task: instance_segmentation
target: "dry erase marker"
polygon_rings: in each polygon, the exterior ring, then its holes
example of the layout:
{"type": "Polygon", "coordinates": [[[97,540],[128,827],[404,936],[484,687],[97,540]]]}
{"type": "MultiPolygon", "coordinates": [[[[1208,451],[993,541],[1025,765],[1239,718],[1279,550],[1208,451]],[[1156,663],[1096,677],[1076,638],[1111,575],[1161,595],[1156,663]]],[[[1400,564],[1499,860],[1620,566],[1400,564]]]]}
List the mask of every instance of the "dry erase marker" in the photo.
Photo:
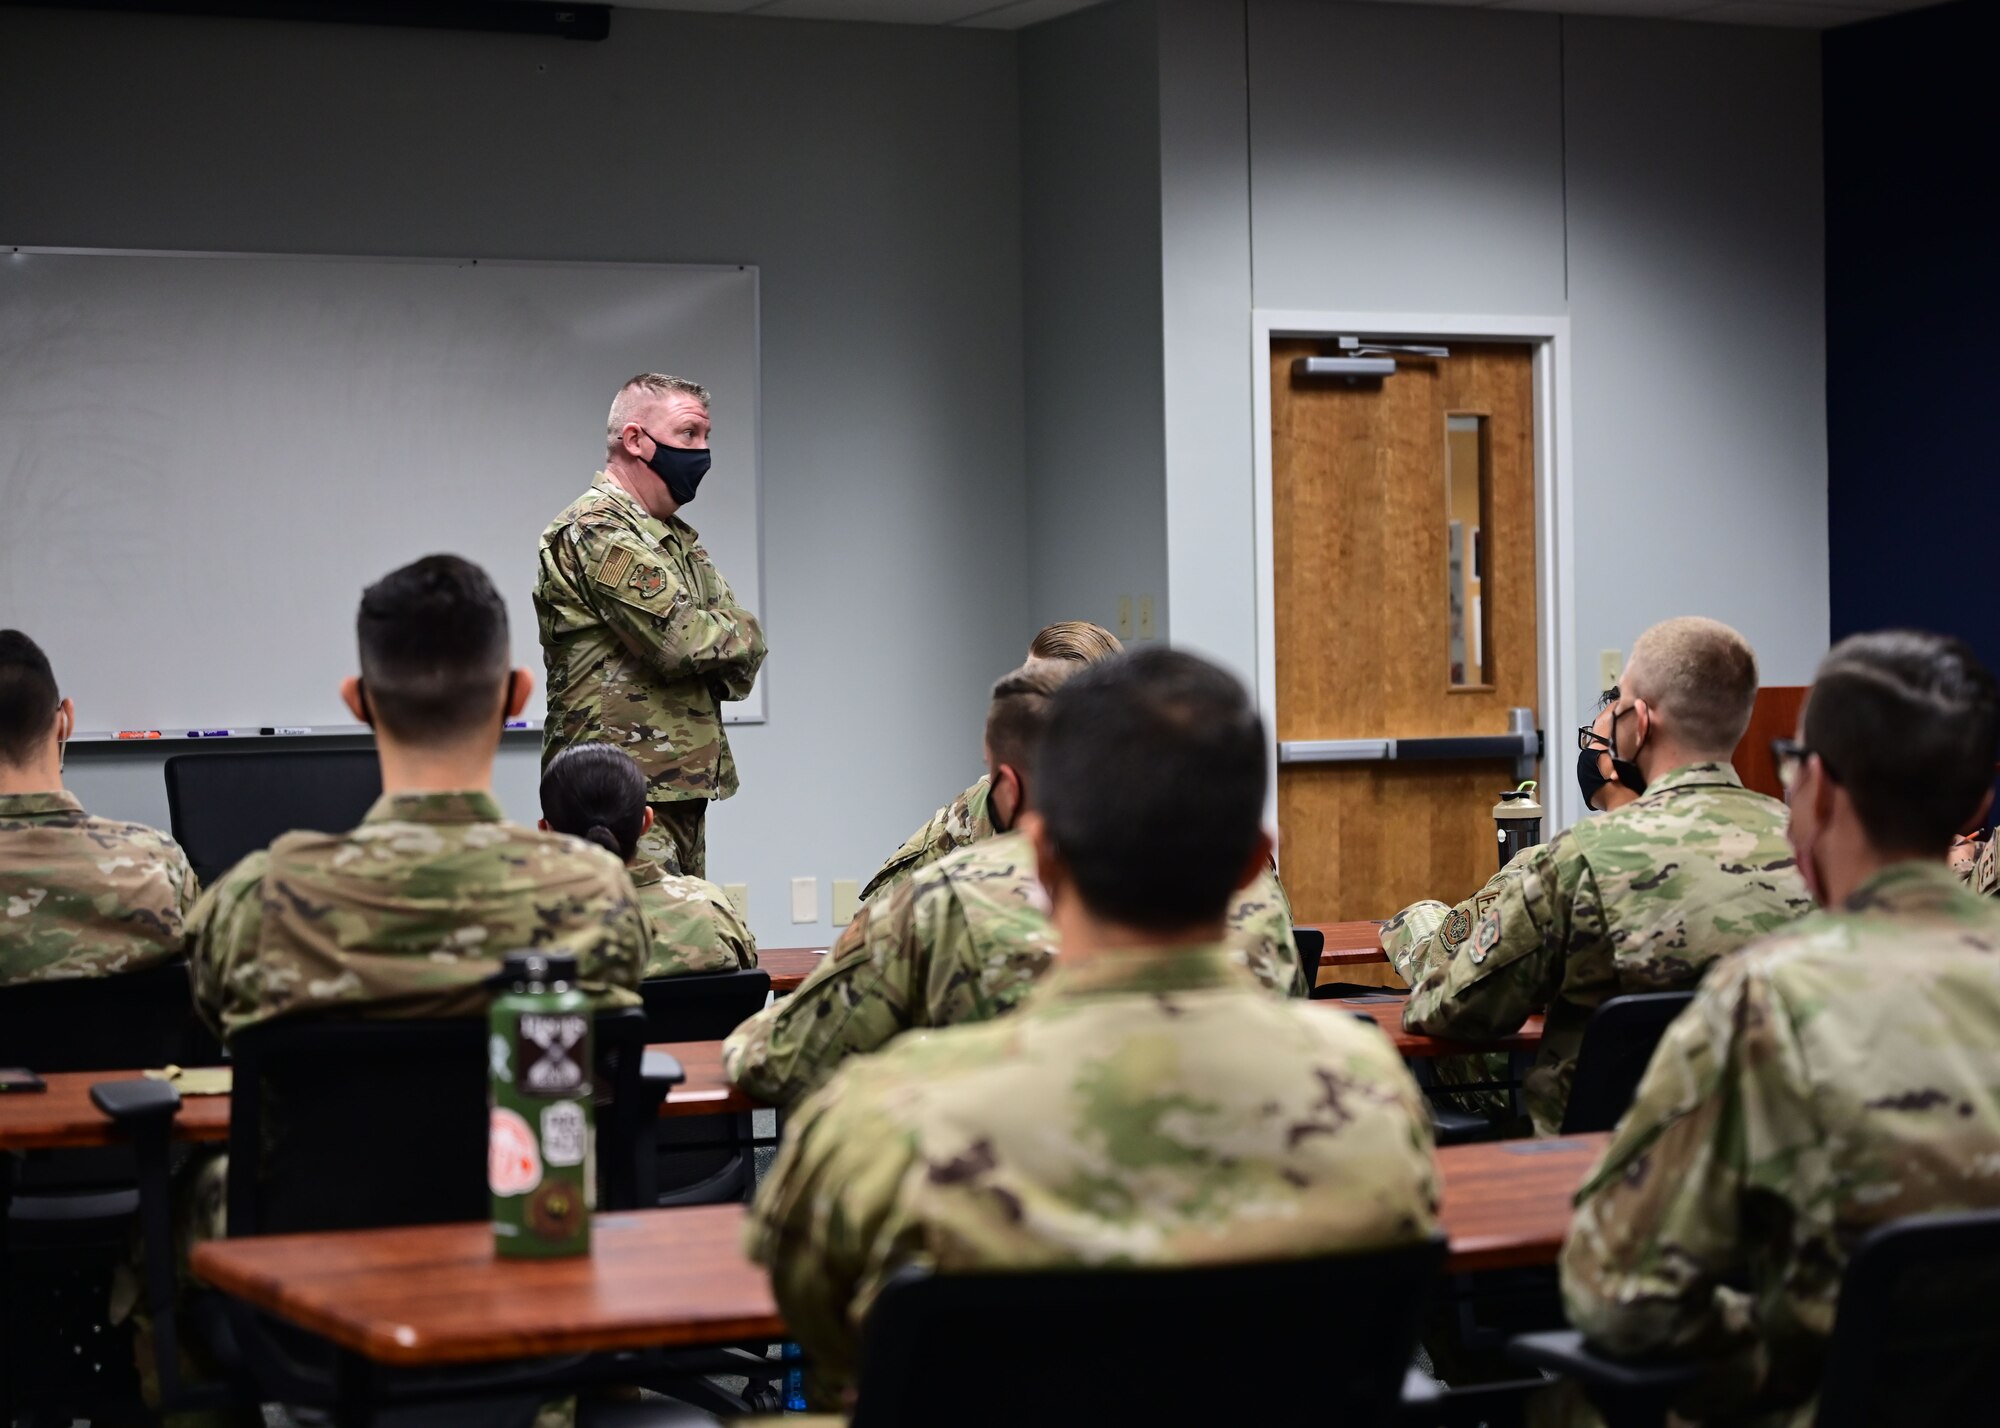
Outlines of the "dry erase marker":
{"type": "Polygon", "coordinates": [[[115,737],[122,740],[143,740],[158,739],[162,737],[161,730],[126,730],[117,732],[115,737]]]}
{"type": "Polygon", "coordinates": [[[202,730],[188,730],[185,735],[190,738],[218,738],[231,736],[233,731],[226,729],[202,730]]]}
{"type": "Polygon", "coordinates": [[[507,730],[526,730],[529,726],[529,721],[524,720],[517,720],[507,721],[503,724],[503,728],[507,730]]]}
{"type": "Polygon", "coordinates": [[[259,733],[266,736],[277,735],[309,735],[314,732],[312,728],[301,726],[264,726],[259,728],[259,733]]]}

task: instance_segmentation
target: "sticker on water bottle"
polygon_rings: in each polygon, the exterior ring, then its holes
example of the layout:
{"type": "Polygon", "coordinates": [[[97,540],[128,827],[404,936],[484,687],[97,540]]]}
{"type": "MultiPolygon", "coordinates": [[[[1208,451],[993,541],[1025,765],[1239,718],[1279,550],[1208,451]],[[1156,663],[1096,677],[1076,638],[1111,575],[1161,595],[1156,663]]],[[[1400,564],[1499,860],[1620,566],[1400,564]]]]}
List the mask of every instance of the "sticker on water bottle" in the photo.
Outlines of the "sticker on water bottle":
{"type": "Polygon", "coordinates": [[[514,1196],[528,1193],[536,1189],[542,1181],[542,1158],[534,1131],[525,1118],[511,1109],[496,1106],[491,1110],[489,1136],[489,1187],[495,1196],[514,1196]]]}
{"type": "Polygon", "coordinates": [[[520,1016],[517,1025],[519,1084],[524,1093],[540,1096],[572,1095],[587,1090],[582,1048],[589,1029],[588,1017],[580,1014],[543,1014],[527,1013],[520,1016]]]}
{"type": "Polygon", "coordinates": [[[543,1108],[540,1114],[542,1154],[546,1164],[552,1167],[567,1167],[581,1164],[586,1157],[588,1136],[584,1113],[581,1106],[575,1102],[561,1101],[543,1108]]]}

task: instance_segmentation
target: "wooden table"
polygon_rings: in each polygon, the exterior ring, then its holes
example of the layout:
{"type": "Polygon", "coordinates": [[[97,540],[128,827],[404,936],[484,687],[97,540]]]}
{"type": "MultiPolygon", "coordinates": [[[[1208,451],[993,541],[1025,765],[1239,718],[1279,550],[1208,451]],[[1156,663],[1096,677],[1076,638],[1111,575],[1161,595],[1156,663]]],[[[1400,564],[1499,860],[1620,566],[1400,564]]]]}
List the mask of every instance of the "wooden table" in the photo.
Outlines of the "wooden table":
{"type": "Polygon", "coordinates": [[[1544,1018],[1539,1015],[1529,1017],[1517,1033],[1490,1042],[1472,1043],[1434,1038],[1403,1029],[1402,1018],[1406,998],[1401,996],[1383,998],[1329,998],[1308,1003],[1312,1008],[1361,1015],[1374,1021],[1389,1037],[1404,1058],[1417,1060],[1491,1052],[1533,1052],[1539,1049],[1544,1031],[1544,1018]]]}
{"type": "MultiPolygon", "coordinates": [[[[99,1147],[114,1143],[113,1124],[90,1100],[90,1087],[101,1082],[138,1079],[138,1070],[48,1073],[44,1093],[0,1093],[0,1152],[37,1149],[99,1147]]],[[[721,1114],[755,1109],[759,1106],[728,1083],[722,1072],[720,1041],[657,1044],[649,1049],[666,1051],[681,1062],[687,1079],[671,1090],[660,1112],[663,1117],[721,1114]]],[[[230,1098],[226,1096],[185,1096],[173,1126],[174,1139],[189,1142],[223,1142],[229,1136],[230,1098]]]]}
{"type": "Polygon", "coordinates": [[[761,948],[758,953],[758,966],[769,973],[773,992],[779,996],[789,995],[824,961],[826,948],[761,948]]]}
{"type": "Polygon", "coordinates": [[[1386,963],[1387,957],[1381,942],[1381,923],[1372,919],[1336,923],[1299,924],[1299,927],[1320,931],[1326,940],[1320,963],[1322,967],[1364,965],[1386,963]]]}
{"type": "MultiPolygon", "coordinates": [[[[592,1256],[546,1261],[501,1261],[494,1256],[491,1229],[485,1223],[214,1241],[196,1247],[192,1267],[206,1282],[378,1364],[409,1367],[649,1347],[695,1347],[779,1339],[785,1333],[764,1274],[741,1253],[744,1207],[735,1204],[598,1216],[592,1256]]],[[[1570,1220],[1572,1195],[1609,1137],[1594,1135],[1559,1141],[1527,1141],[1445,1148],[1437,1155],[1444,1186],[1442,1224],[1449,1238],[1448,1273],[1553,1264],[1570,1220]]]]}

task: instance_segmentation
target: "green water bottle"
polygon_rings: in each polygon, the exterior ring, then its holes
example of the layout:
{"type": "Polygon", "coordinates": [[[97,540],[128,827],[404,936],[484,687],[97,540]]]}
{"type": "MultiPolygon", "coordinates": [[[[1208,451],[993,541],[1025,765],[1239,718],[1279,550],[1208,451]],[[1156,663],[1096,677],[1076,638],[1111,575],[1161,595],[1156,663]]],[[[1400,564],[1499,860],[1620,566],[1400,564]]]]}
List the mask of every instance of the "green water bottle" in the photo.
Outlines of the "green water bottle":
{"type": "Polygon", "coordinates": [[[589,998],[576,987],[578,971],[574,955],[518,951],[506,955],[489,1015],[489,1182],[497,1253],[502,1257],[543,1258],[589,1253],[594,1180],[592,1013],[589,998]]]}

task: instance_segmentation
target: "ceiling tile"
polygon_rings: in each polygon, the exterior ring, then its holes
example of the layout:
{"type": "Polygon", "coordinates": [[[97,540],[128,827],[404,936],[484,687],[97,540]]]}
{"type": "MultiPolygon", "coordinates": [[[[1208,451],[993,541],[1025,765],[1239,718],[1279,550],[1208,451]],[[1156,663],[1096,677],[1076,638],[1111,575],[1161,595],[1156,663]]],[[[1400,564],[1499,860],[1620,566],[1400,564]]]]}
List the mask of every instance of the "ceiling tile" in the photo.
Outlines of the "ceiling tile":
{"type": "Polygon", "coordinates": [[[992,8],[994,0],[772,0],[753,11],[756,15],[772,17],[933,25],[951,24],[992,8]]]}
{"type": "Polygon", "coordinates": [[[1103,0],[989,0],[988,8],[956,23],[967,27],[997,29],[1018,29],[1073,13],[1100,4],[1103,0]]]}
{"type": "Polygon", "coordinates": [[[1876,16],[1884,12],[1878,9],[1844,5],[1799,4],[1791,0],[1725,0],[1725,3],[1710,5],[1689,18],[1705,22],[1778,27],[1825,29],[1876,16]]]}
{"type": "Polygon", "coordinates": [[[617,8],[641,9],[663,11],[722,13],[734,13],[747,11],[764,0],[616,0],[617,8]]]}
{"type": "Polygon", "coordinates": [[[1496,8],[1508,10],[1526,10],[1612,16],[1670,18],[1683,16],[1714,3],[1714,0],[1504,0],[1496,8]]]}

